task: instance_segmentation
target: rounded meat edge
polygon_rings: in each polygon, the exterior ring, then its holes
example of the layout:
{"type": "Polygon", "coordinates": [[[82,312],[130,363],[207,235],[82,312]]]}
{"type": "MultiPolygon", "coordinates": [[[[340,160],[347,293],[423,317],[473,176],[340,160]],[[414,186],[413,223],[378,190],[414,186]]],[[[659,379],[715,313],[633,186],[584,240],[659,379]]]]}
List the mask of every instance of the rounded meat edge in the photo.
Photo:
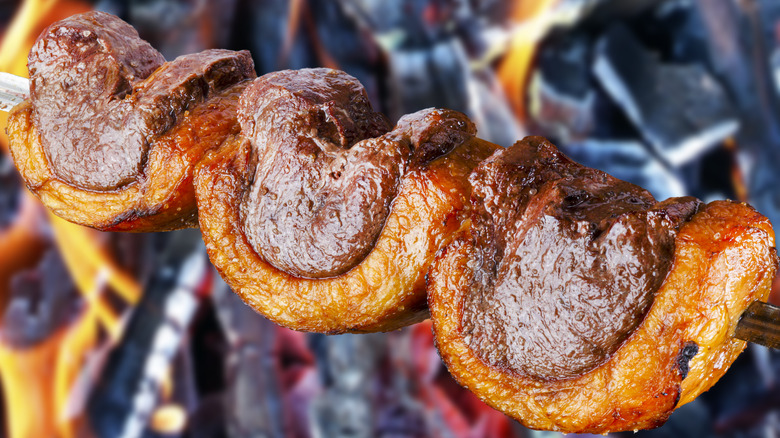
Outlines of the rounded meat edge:
{"type": "Polygon", "coordinates": [[[428,317],[425,288],[426,273],[438,250],[450,241],[453,235],[462,228],[470,192],[467,176],[477,164],[499,147],[476,138],[464,142],[448,153],[409,173],[402,181],[398,194],[392,203],[390,213],[375,245],[366,258],[348,271],[335,277],[314,279],[296,277],[275,268],[260,257],[250,244],[244,232],[240,215],[240,205],[247,193],[253,174],[250,145],[247,140],[236,137],[211,153],[198,164],[195,177],[200,226],[212,263],[231,287],[247,304],[279,325],[298,330],[333,334],[390,331],[421,321],[428,317]]]}
{"type": "Polygon", "coordinates": [[[189,111],[175,127],[157,139],[150,147],[143,174],[139,180],[115,190],[98,192],[79,188],[66,183],[55,175],[42,147],[41,138],[33,123],[32,106],[28,100],[14,108],[9,116],[8,127],[11,155],[28,188],[56,215],[71,222],[105,231],[155,232],[197,227],[197,212],[193,182],[194,167],[207,151],[218,147],[227,136],[235,134],[240,130],[235,113],[239,97],[246,85],[245,81],[216,94],[189,111]]]}
{"type": "Polygon", "coordinates": [[[652,428],[663,424],[674,409],[692,400],[716,382],[745,347],[746,342],[733,338],[735,327],[743,311],[755,300],[766,300],[777,269],[777,258],[773,229],[766,218],[747,205],[728,201],[716,201],[707,205],[681,228],[676,238],[673,265],[642,322],[606,363],[575,378],[556,381],[535,380],[485,363],[468,346],[462,333],[463,302],[471,272],[473,248],[468,229],[443,250],[432,267],[428,284],[429,304],[437,348],[448,369],[458,382],[491,406],[531,428],[569,433],[602,433],[652,428]]]}

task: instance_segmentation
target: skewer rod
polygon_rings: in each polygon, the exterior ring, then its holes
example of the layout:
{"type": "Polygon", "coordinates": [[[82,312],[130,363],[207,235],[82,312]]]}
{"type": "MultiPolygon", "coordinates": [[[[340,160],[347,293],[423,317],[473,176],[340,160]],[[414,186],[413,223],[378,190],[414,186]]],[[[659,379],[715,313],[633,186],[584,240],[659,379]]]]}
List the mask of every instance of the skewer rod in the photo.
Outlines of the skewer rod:
{"type": "Polygon", "coordinates": [[[780,349],[780,307],[767,303],[758,301],[754,301],[743,313],[737,325],[734,336],[735,338],[758,344],[775,349],[780,349]]]}
{"type": "MultiPolygon", "coordinates": [[[[780,307],[755,300],[743,313],[736,328],[734,336],[739,339],[776,349],[780,349],[780,307]]],[[[29,79],[0,71],[0,111],[9,111],[16,105],[27,99],[29,95],[29,79]]]]}
{"type": "Polygon", "coordinates": [[[28,79],[4,72],[0,72],[0,111],[9,111],[16,105],[27,99],[29,95],[29,81],[28,79]]]}

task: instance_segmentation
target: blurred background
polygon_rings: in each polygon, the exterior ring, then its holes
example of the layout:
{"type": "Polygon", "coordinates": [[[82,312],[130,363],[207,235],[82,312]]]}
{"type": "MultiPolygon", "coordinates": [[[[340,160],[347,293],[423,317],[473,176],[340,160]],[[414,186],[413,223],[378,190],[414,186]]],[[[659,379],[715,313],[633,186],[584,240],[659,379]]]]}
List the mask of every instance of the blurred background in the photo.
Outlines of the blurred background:
{"type": "MultiPolygon", "coordinates": [[[[209,48],[249,49],[259,74],[280,69],[325,66],[345,70],[363,82],[374,105],[394,121],[406,113],[433,106],[462,110],[476,122],[481,137],[507,147],[527,134],[547,136],[574,159],[645,187],[658,198],[691,194],[706,201],[725,198],[747,201],[780,226],[780,3],[776,0],[227,0],[223,1],[181,0],[0,0],[0,70],[26,77],[26,56],[36,36],[53,21],[93,8],[111,12],[129,22],[168,59],[209,48]]],[[[49,215],[23,187],[7,154],[7,138],[0,136],[0,436],[13,438],[64,437],[556,437],[560,434],[528,430],[477,400],[452,380],[435,352],[429,322],[388,334],[327,336],[294,332],[275,326],[242,305],[197,252],[181,242],[200,242],[197,230],[160,234],[102,233],[69,224],[49,215]]],[[[666,425],[656,430],[610,436],[669,437],[776,437],[780,432],[780,354],[751,344],[723,379],[710,391],[674,413],[666,425]]],[[[780,287],[775,287],[771,300],[777,304],[780,287]]]]}

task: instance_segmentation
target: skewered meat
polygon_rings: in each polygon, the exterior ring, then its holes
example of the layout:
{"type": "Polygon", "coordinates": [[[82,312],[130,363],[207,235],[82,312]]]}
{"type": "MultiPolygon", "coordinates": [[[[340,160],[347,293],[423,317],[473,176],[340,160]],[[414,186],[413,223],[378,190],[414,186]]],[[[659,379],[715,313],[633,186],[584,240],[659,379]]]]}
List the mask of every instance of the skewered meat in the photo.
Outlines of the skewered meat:
{"type": "Polygon", "coordinates": [[[471,170],[497,147],[476,138],[473,124],[461,113],[445,110],[426,110],[403,117],[392,131],[382,115],[372,112],[362,86],[351,75],[328,69],[277,72],[256,79],[242,95],[239,111],[242,132],[198,164],[196,179],[200,225],[212,261],[232,288],[250,305],[277,323],[296,329],[331,333],[391,330],[426,318],[425,274],[436,252],[460,226],[470,188],[466,179],[471,170]]]}
{"type": "Polygon", "coordinates": [[[407,141],[399,136],[384,136],[391,128],[382,115],[373,111],[359,82],[340,72],[314,69],[270,74],[253,83],[242,96],[239,114],[243,135],[251,139],[258,157],[258,167],[242,213],[247,238],[262,257],[279,269],[297,276],[320,278],[342,274],[364,259],[373,246],[387,216],[411,150],[407,141]]]}
{"type": "Polygon", "coordinates": [[[65,219],[103,229],[137,231],[171,229],[195,224],[197,195],[198,220],[212,261],[231,287],[251,306],[277,323],[296,329],[331,333],[391,330],[426,318],[426,291],[439,352],[455,378],[491,405],[533,428],[594,433],[654,427],[720,378],[745,345],[732,335],[741,313],[752,301],[765,299],[777,269],[774,233],[767,219],[745,204],[722,201],[705,205],[690,196],[658,202],[645,190],[571,161],[543,138],[528,138],[505,150],[475,137],[475,126],[462,114],[447,110],[426,110],[403,117],[394,128],[372,109],[360,84],[347,74],[327,69],[276,72],[255,80],[247,52],[208,51],[166,62],[128,26],[107,14],[95,13],[73,17],[47,29],[31,54],[32,100],[15,108],[8,124],[15,162],[30,189],[65,219]]]}
{"type": "Polygon", "coordinates": [[[718,380],[746,344],[732,337],[738,318],[752,301],[766,299],[777,268],[774,234],[768,220],[744,204],[720,201],[704,205],[694,198],[674,198],[657,204],[647,191],[571,161],[543,138],[529,137],[483,161],[472,174],[471,226],[442,251],[428,276],[429,303],[438,349],[454,378],[491,405],[533,428],[582,433],[601,433],[654,427],[663,423],[675,408],[691,400],[718,380]]]}
{"type": "Polygon", "coordinates": [[[67,220],[105,230],[154,231],[196,226],[197,221],[191,174],[194,163],[208,150],[221,144],[227,135],[236,133],[235,106],[246,79],[255,78],[251,56],[245,51],[210,50],[181,57],[166,63],[161,55],[142,39],[130,25],[111,15],[100,12],[88,12],[53,24],[40,35],[30,54],[31,93],[30,101],[15,108],[9,120],[9,133],[14,159],[28,186],[50,209],[67,220]]]}

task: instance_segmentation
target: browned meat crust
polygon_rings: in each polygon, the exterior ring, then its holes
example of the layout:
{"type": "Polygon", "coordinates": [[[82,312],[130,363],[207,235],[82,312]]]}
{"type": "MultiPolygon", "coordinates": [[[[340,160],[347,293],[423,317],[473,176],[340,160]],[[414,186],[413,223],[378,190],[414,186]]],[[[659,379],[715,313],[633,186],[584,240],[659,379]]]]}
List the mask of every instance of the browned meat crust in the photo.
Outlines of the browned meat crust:
{"type": "MultiPolygon", "coordinates": [[[[464,136],[437,135],[441,130],[462,124],[462,118],[447,111],[430,110],[401,121],[387,136],[393,136],[395,142],[408,149],[408,159],[402,157],[397,161],[403,177],[398,179],[397,195],[388,201],[389,213],[379,219],[382,226],[376,238],[371,238],[368,254],[342,273],[323,278],[303,278],[275,267],[267,261],[253,245],[249,234],[260,227],[246,227],[241,204],[253,201],[251,185],[263,180],[256,176],[262,167],[249,139],[237,137],[209,155],[197,166],[196,177],[200,226],[212,261],[230,286],[251,306],[277,323],[294,329],[330,333],[387,331],[426,319],[425,274],[436,253],[460,227],[470,191],[467,176],[477,164],[498,147],[475,138],[471,132],[464,136]],[[414,150],[425,151],[427,158],[415,160],[414,150]]],[[[287,175],[287,184],[298,184],[298,175],[287,175]]]]}
{"type": "MultiPolygon", "coordinates": [[[[458,381],[489,404],[532,428],[574,433],[603,433],[656,427],[664,422],[675,408],[690,401],[717,381],[745,346],[745,342],[733,338],[733,331],[742,312],[753,301],[767,299],[777,267],[774,233],[768,220],[747,205],[726,201],[718,201],[706,205],[679,229],[674,240],[674,250],[668,274],[653,296],[652,303],[639,322],[603,363],[580,373],[562,378],[551,378],[508,367],[473,348],[467,326],[467,316],[473,313],[473,280],[481,266],[476,229],[468,229],[441,252],[430,271],[428,284],[429,303],[437,347],[449,370],[458,381]]],[[[502,327],[491,327],[492,333],[502,333],[502,327]]],[[[609,318],[609,309],[604,309],[604,317],[609,318]]],[[[508,335],[508,342],[518,339],[508,335]]],[[[565,270],[577,267],[560,266],[565,270]]],[[[516,295],[527,291],[515,290],[516,295]]]]}
{"type": "Polygon", "coordinates": [[[106,231],[124,231],[143,232],[172,230],[197,226],[197,211],[192,180],[195,165],[207,151],[220,145],[228,135],[237,133],[239,129],[235,116],[235,107],[243,87],[238,85],[190,111],[172,130],[158,138],[151,148],[145,166],[144,176],[134,183],[112,191],[94,191],[78,188],[63,181],[54,174],[41,146],[41,141],[32,119],[32,109],[30,103],[24,103],[14,109],[9,118],[8,130],[12,157],[28,188],[55,214],[71,222],[106,231]]]}
{"type": "Polygon", "coordinates": [[[193,164],[207,151],[221,144],[227,136],[237,133],[236,106],[244,86],[241,82],[255,77],[251,58],[246,51],[211,50],[181,57],[166,63],[160,54],[139,37],[132,27],[113,16],[100,12],[89,12],[55,23],[42,33],[30,54],[31,99],[13,110],[9,120],[10,149],[17,167],[30,190],[56,214],[70,221],[103,230],[122,231],[159,231],[197,226],[197,217],[192,180],[193,164]]]}

